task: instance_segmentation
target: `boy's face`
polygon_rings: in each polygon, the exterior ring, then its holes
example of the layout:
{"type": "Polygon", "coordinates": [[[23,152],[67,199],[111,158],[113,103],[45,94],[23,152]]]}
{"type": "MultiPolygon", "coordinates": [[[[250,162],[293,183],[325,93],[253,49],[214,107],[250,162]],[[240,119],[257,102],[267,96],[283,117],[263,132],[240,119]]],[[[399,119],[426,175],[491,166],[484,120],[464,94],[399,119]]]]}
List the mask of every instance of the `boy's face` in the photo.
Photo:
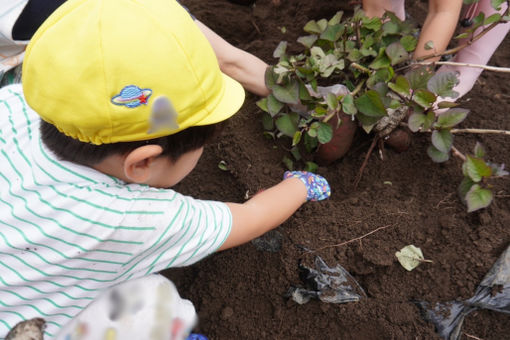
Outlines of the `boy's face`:
{"type": "Polygon", "coordinates": [[[168,188],[173,186],[180,182],[183,179],[193,170],[201,156],[203,151],[203,147],[183,154],[176,162],[171,161],[168,157],[158,157],[153,160],[153,164],[151,166],[151,175],[149,179],[145,184],[158,188],[168,188]]]}

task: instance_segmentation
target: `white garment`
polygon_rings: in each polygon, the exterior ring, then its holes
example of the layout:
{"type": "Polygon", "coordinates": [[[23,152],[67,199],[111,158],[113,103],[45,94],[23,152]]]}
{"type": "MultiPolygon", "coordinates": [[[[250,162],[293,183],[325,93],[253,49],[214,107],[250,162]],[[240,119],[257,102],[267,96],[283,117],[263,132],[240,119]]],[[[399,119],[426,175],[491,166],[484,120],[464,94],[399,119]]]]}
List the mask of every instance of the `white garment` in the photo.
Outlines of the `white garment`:
{"type": "Polygon", "coordinates": [[[111,288],[102,294],[56,335],[56,340],[95,340],[99,339],[112,340],[143,339],[160,340],[182,340],[187,338],[196,321],[195,309],[189,300],[181,299],[173,283],[159,274],[136,279],[111,288]]]}
{"type": "Polygon", "coordinates": [[[221,202],[203,201],[184,196],[170,189],[158,189],[140,185],[128,184],[90,168],[59,160],[41,143],[39,133],[39,117],[27,105],[23,97],[21,85],[12,85],[0,89],[0,338],[4,337],[9,329],[22,320],[42,316],[47,322],[45,337],[50,339],[104,290],[116,284],[160,271],[165,268],[189,265],[216,251],[227,237],[231,229],[232,217],[227,205],[221,202]]]}
{"type": "Polygon", "coordinates": [[[18,65],[22,62],[26,45],[28,44],[28,41],[14,41],[12,35],[12,29],[15,23],[28,1],[29,0],[0,0],[0,74],[1,74],[18,65]]]}

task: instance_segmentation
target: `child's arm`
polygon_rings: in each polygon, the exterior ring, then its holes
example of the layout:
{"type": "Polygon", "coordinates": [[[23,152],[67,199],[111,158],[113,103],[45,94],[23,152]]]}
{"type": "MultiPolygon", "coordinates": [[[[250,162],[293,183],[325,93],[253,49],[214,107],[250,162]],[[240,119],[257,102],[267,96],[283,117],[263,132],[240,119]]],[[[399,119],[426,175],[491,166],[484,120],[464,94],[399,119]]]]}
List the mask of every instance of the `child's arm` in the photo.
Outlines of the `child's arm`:
{"type": "MultiPolygon", "coordinates": [[[[455,30],[459,17],[463,0],[429,0],[429,10],[419,38],[418,44],[414,54],[415,59],[435,53],[439,53],[445,51],[455,30]],[[433,41],[433,48],[428,50],[425,49],[425,44],[430,41],[433,41]]],[[[439,57],[435,58],[427,59],[427,61],[435,61],[439,60],[439,57]]]]}
{"type": "Polygon", "coordinates": [[[304,203],[308,200],[320,200],[329,197],[330,193],[330,189],[325,179],[319,176],[304,172],[286,172],[286,179],[278,184],[256,195],[249,200],[242,204],[232,203],[227,203],[232,215],[232,228],[228,237],[219,250],[223,250],[234,247],[247,242],[258,237],[281,224],[289,217],[304,203]],[[298,176],[289,178],[287,176],[298,176]]]}
{"type": "Polygon", "coordinates": [[[209,41],[217,57],[220,67],[222,71],[242,84],[245,89],[260,96],[267,96],[270,92],[265,84],[264,75],[268,64],[257,57],[232,45],[225,40],[197,19],[195,22],[209,41]]]}

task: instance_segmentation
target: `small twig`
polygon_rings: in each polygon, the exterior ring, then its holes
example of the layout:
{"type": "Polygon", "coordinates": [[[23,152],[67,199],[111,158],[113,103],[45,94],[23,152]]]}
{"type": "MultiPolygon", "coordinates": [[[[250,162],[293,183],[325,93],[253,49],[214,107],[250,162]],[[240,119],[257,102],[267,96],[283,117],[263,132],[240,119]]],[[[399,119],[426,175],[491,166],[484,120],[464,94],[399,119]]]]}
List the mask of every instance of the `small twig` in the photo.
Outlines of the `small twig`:
{"type": "Polygon", "coordinates": [[[461,159],[462,161],[466,161],[466,156],[459,151],[456,147],[452,145],[451,150],[452,148],[452,154],[457,157],[461,159]]]}
{"type": "Polygon", "coordinates": [[[258,26],[252,18],[251,22],[252,24],[255,28],[259,34],[262,34],[258,26]]]}
{"type": "Polygon", "coordinates": [[[464,332],[463,334],[467,336],[466,337],[477,340],[484,340],[480,338],[473,335],[471,335],[467,333],[464,332]]]}
{"type": "Polygon", "coordinates": [[[442,65],[459,66],[463,66],[477,68],[481,68],[485,70],[493,71],[497,72],[510,73],[510,68],[505,67],[501,67],[491,66],[481,64],[463,63],[447,61],[438,61],[434,62],[417,62],[413,64],[424,65],[442,65]]]}
{"type": "Polygon", "coordinates": [[[354,183],[354,186],[355,190],[356,190],[362,177],[363,172],[368,162],[368,160],[376,144],[379,139],[380,138],[376,136],[373,140],[368,151],[366,156],[358,173],[358,175],[354,183]]]}
{"type": "Polygon", "coordinates": [[[316,249],[315,252],[318,251],[322,250],[327,248],[336,247],[342,246],[356,241],[360,241],[364,238],[368,236],[381,230],[386,229],[395,225],[385,225],[387,226],[380,227],[365,234],[359,237],[340,243],[339,244],[329,245],[316,249]]]}

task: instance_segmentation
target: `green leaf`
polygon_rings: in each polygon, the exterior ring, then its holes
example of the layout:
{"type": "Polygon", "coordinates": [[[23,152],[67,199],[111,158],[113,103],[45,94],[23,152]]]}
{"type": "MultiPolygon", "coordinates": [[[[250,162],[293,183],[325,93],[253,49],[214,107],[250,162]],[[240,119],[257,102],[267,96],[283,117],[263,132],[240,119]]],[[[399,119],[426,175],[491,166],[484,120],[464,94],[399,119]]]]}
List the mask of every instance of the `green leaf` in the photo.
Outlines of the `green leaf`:
{"type": "Polygon", "coordinates": [[[478,184],[474,184],[471,188],[466,195],[466,201],[468,208],[468,212],[472,212],[489,206],[493,199],[493,195],[490,190],[481,188],[478,184]]]}
{"type": "Polygon", "coordinates": [[[287,136],[293,138],[295,133],[298,129],[298,115],[294,113],[290,113],[292,114],[284,115],[282,116],[277,119],[275,123],[278,130],[287,136]]]}
{"type": "Polygon", "coordinates": [[[374,60],[369,66],[369,68],[376,69],[386,68],[390,66],[390,60],[386,54],[385,55],[385,51],[382,47],[379,51],[378,55],[374,60]]]}
{"type": "Polygon", "coordinates": [[[308,33],[317,34],[321,34],[322,32],[321,28],[320,27],[315,20],[310,20],[304,27],[304,31],[308,33]]]}
{"type": "Polygon", "coordinates": [[[312,100],[310,93],[303,82],[299,82],[299,97],[302,102],[312,100]]]}
{"type": "Polygon", "coordinates": [[[499,11],[501,7],[502,4],[506,2],[505,0],[491,0],[491,5],[494,9],[499,11]]]}
{"type": "Polygon", "coordinates": [[[264,112],[262,116],[262,122],[264,129],[270,131],[274,129],[274,121],[270,114],[264,112]]]}
{"type": "Polygon", "coordinates": [[[268,108],[267,104],[268,100],[267,97],[265,98],[263,98],[257,101],[256,104],[259,108],[265,112],[268,112],[268,108]]]}
{"type": "Polygon", "coordinates": [[[465,204],[465,202],[467,193],[468,193],[471,188],[475,183],[468,177],[464,177],[460,184],[458,188],[458,192],[461,199],[465,204]]]}
{"type": "Polygon", "coordinates": [[[432,77],[434,73],[431,67],[427,66],[419,66],[421,67],[414,68],[405,74],[405,76],[408,80],[412,89],[414,90],[423,89],[427,89],[428,80],[432,77]]]}
{"type": "Polygon", "coordinates": [[[447,101],[442,101],[438,103],[438,108],[441,109],[448,108],[452,108],[458,106],[459,104],[455,102],[447,101]]]}
{"type": "Polygon", "coordinates": [[[328,124],[323,122],[319,122],[319,126],[317,130],[317,138],[319,142],[319,143],[324,144],[328,143],[332,138],[333,134],[333,130],[331,126],[328,124]]]}
{"type": "Polygon", "coordinates": [[[458,34],[458,35],[453,38],[455,39],[463,39],[469,37],[469,33],[465,32],[464,33],[458,34]]]}
{"type": "Polygon", "coordinates": [[[434,48],[434,42],[431,40],[429,41],[424,44],[424,49],[426,50],[430,50],[434,48]]]}
{"type": "Polygon", "coordinates": [[[310,137],[308,134],[304,134],[304,142],[305,150],[309,153],[310,153],[314,150],[315,150],[318,145],[318,143],[317,138],[310,137]]]}
{"type": "Polygon", "coordinates": [[[344,26],[339,24],[335,24],[337,25],[328,25],[326,29],[320,36],[320,38],[329,41],[334,42],[338,40],[341,36],[342,35],[344,30],[344,26]]]}
{"type": "Polygon", "coordinates": [[[440,96],[444,97],[448,97],[455,98],[459,96],[458,92],[452,90],[459,82],[456,72],[440,72],[431,77],[427,83],[427,88],[431,91],[440,96]]]}
{"type": "Polygon", "coordinates": [[[267,98],[267,111],[271,116],[272,117],[276,116],[281,110],[284,106],[284,104],[277,100],[273,94],[269,94],[267,98]]]}
{"type": "Polygon", "coordinates": [[[490,177],[492,174],[492,168],[486,164],[484,160],[476,157],[472,157],[468,155],[465,162],[465,170],[467,174],[473,181],[477,183],[481,181],[485,177],[490,177]]]}
{"type": "Polygon", "coordinates": [[[423,125],[425,121],[426,117],[424,114],[418,113],[414,113],[409,116],[408,121],[408,125],[409,129],[413,132],[418,132],[423,125]]]}
{"type": "Polygon", "coordinates": [[[299,104],[299,85],[297,81],[291,81],[288,85],[284,86],[276,85],[273,88],[272,94],[273,94],[275,98],[281,102],[288,104],[299,104]]]}
{"type": "Polygon", "coordinates": [[[352,95],[350,94],[346,94],[342,99],[342,106],[344,113],[351,115],[355,115],[357,112],[356,106],[354,104],[354,99],[352,95]]]}
{"type": "Polygon", "coordinates": [[[400,42],[395,42],[386,47],[386,51],[385,51],[389,58],[390,58],[392,66],[397,64],[407,59],[408,58],[408,54],[406,50],[402,45],[400,42]]]}
{"type": "Polygon", "coordinates": [[[364,114],[370,117],[381,117],[387,115],[386,110],[383,104],[379,93],[373,90],[369,90],[359,97],[355,99],[355,104],[357,109],[364,114]]]}
{"type": "Polygon", "coordinates": [[[218,168],[223,171],[228,171],[228,169],[227,165],[225,161],[221,160],[218,164],[218,168]]]}
{"type": "Polygon", "coordinates": [[[370,30],[374,31],[378,31],[380,30],[382,26],[382,22],[380,18],[376,17],[371,18],[365,17],[363,19],[363,27],[370,30]]]}
{"type": "Polygon", "coordinates": [[[482,25],[489,25],[493,23],[497,22],[502,18],[501,14],[497,13],[490,15],[489,17],[484,20],[484,24],[482,25]]]}
{"type": "Polygon", "coordinates": [[[313,122],[315,123],[312,123],[307,131],[308,136],[312,137],[313,138],[317,138],[318,130],[318,126],[319,128],[318,122],[313,122]]]}
{"type": "Polygon", "coordinates": [[[451,149],[453,142],[453,135],[447,130],[434,130],[431,137],[432,143],[435,147],[435,148],[444,153],[448,153],[451,149]]]}
{"type": "Polygon", "coordinates": [[[274,132],[264,131],[263,133],[264,137],[268,138],[267,139],[273,140],[277,137],[275,137],[275,133],[274,132]]]}
{"type": "Polygon", "coordinates": [[[427,150],[427,153],[432,160],[437,163],[441,163],[446,161],[448,160],[450,156],[449,153],[445,153],[439,150],[432,145],[430,145],[427,150]]]}
{"type": "Polygon", "coordinates": [[[394,91],[402,96],[407,98],[409,96],[410,92],[410,86],[409,82],[404,76],[400,75],[396,77],[395,83],[388,83],[388,87],[394,91]]]}
{"type": "Polygon", "coordinates": [[[320,19],[317,23],[317,24],[321,30],[321,33],[325,31],[328,26],[328,21],[325,19],[320,19]]]}
{"type": "Polygon", "coordinates": [[[305,168],[304,170],[309,172],[316,173],[318,169],[318,165],[316,163],[308,161],[308,162],[305,163],[305,168]]]}
{"type": "Polygon", "coordinates": [[[436,127],[445,128],[450,128],[455,126],[461,122],[468,116],[469,110],[461,108],[452,108],[443,113],[438,116],[437,122],[435,125],[436,127]]]}
{"type": "Polygon", "coordinates": [[[414,102],[415,102],[422,107],[426,109],[431,107],[434,102],[435,102],[436,98],[436,96],[432,92],[422,89],[420,89],[415,91],[412,98],[414,102]]]}
{"type": "Polygon", "coordinates": [[[273,53],[273,57],[275,58],[279,58],[285,54],[287,46],[287,42],[285,41],[281,41],[276,48],[273,53]]]}
{"type": "Polygon", "coordinates": [[[361,113],[357,113],[356,117],[361,123],[364,130],[369,134],[373,127],[381,118],[382,117],[372,117],[365,115],[361,113]]]}
{"type": "Polygon", "coordinates": [[[404,47],[407,52],[413,52],[416,48],[417,44],[417,40],[414,36],[410,35],[405,35],[407,36],[403,36],[400,40],[401,45],[404,47]]]}
{"type": "Polygon", "coordinates": [[[385,22],[382,27],[383,35],[388,35],[395,34],[399,32],[399,27],[397,23],[390,21],[385,22]]]}
{"type": "Polygon", "coordinates": [[[339,103],[337,97],[333,93],[329,92],[328,91],[326,100],[328,107],[332,110],[334,110],[338,107],[339,103]]]}
{"type": "Polygon", "coordinates": [[[295,132],[293,137],[292,146],[294,146],[298,144],[299,144],[299,143],[301,139],[302,134],[299,130],[295,132]]]}
{"type": "Polygon", "coordinates": [[[426,114],[426,117],[423,125],[423,129],[425,130],[429,130],[432,126],[435,120],[435,116],[434,112],[430,111],[426,114]]]}
{"type": "Polygon", "coordinates": [[[424,262],[424,257],[421,249],[413,245],[409,245],[404,247],[399,251],[398,250],[395,254],[400,264],[408,271],[411,271],[424,262]]]}
{"type": "Polygon", "coordinates": [[[274,72],[274,66],[270,66],[272,67],[267,68],[265,74],[265,83],[268,88],[271,89],[276,85],[277,76],[274,72]]]}
{"type": "Polygon", "coordinates": [[[335,25],[339,23],[340,23],[341,19],[343,15],[343,11],[339,11],[329,20],[328,24],[331,25],[335,25]]]}
{"type": "Polygon", "coordinates": [[[474,153],[475,157],[479,158],[483,158],[485,155],[485,151],[481,143],[477,142],[476,143],[474,149],[474,153]]]}
{"type": "Polygon", "coordinates": [[[383,68],[379,69],[371,75],[367,81],[367,86],[370,88],[375,90],[375,87],[379,85],[380,84],[384,84],[392,79],[394,74],[392,69],[393,68],[389,67],[387,68],[383,68]]]}
{"type": "Polygon", "coordinates": [[[294,168],[294,162],[289,158],[285,156],[284,156],[282,160],[282,161],[288,170],[292,171],[294,168]]]}
{"type": "Polygon", "coordinates": [[[307,36],[302,36],[297,39],[297,42],[301,43],[303,45],[307,48],[310,49],[317,40],[318,39],[317,35],[309,35],[307,36]]]}

